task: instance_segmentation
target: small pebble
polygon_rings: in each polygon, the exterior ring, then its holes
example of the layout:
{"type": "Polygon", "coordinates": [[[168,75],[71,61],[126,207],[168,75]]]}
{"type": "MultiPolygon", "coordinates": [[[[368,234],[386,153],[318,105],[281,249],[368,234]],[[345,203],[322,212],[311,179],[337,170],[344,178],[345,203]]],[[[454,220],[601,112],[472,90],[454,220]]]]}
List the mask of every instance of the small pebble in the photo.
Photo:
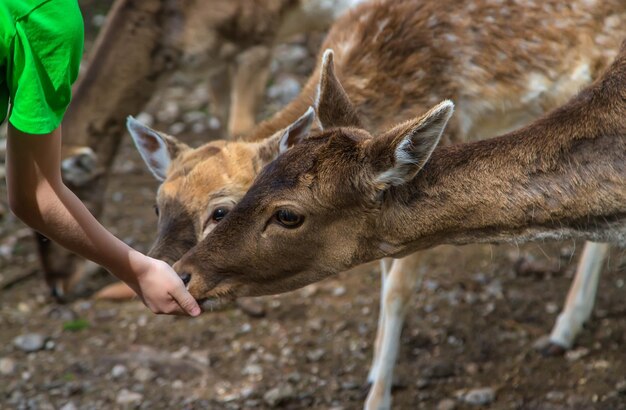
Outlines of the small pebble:
{"type": "Polygon", "coordinates": [[[214,130],[216,130],[220,128],[221,127],[221,123],[219,119],[216,117],[210,117],[208,121],[208,125],[209,129],[214,130]]]}
{"type": "Polygon", "coordinates": [[[247,364],[242,371],[243,376],[244,375],[261,375],[263,374],[263,370],[261,366],[257,364],[247,364]]]}
{"type": "Polygon", "coordinates": [[[553,302],[548,302],[547,304],[546,302],[545,309],[546,313],[551,314],[555,314],[559,309],[559,305],[553,302]]]}
{"type": "Polygon", "coordinates": [[[162,123],[171,123],[175,121],[179,117],[180,113],[180,107],[174,102],[169,102],[165,103],[164,107],[159,111],[157,112],[156,117],[157,120],[162,123]]]}
{"type": "Polygon", "coordinates": [[[106,21],[106,15],[100,14],[95,14],[92,19],[92,23],[95,27],[99,27],[103,26],[106,21]]]}
{"type": "Polygon", "coordinates": [[[173,124],[168,128],[169,133],[173,135],[177,135],[182,133],[184,132],[186,128],[186,124],[182,122],[177,122],[173,124]]]}
{"type": "Polygon", "coordinates": [[[192,111],[185,113],[183,116],[183,121],[188,124],[199,123],[197,122],[205,121],[207,116],[204,112],[198,111],[192,111]]]}
{"type": "Polygon", "coordinates": [[[552,402],[562,402],[565,398],[565,393],[558,391],[551,391],[546,394],[546,399],[552,402]]]}
{"type": "Polygon", "coordinates": [[[191,131],[195,134],[202,134],[206,131],[207,127],[204,123],[200,122],[196,122],[198,123],[193,123],[191,127],[191,131]]]}
{"type": "Polygon", "coordinates": [[[241,311],[250,317],[255,318],[260,318],[264,317],[266,313],[265,309],[265,305],[261,301],[250,298],[242,298],[237,300],[237,305],[241,311]]]}
{"type": "Polygon", "coordinates": [[[589,353],[589,349],[582,347],[577,349],[568,351],[565,354],[566,359],[569,361],[576,361],[588,355],[589,353]]]}
{"type": "Polygon", "coordinates": [[[263,396],[264,402],[271,407],[275,407],[293,398],[295,394],[293,387],[287,384],[273,388],[265,393],[263,396]]]}
{"type": "Polygon", "coordinates": [[[155,121],[154,116],[146,112],[142,112],[135,116],[136,120],[149,127],[152,127],[155,121]]]}
{"type": "Polygon", "coordinates": [[[456,403],[454,400],[447,398],[449,399],[444,399],[440,401],[437,405],[436,409],[439,410],[454,410],[456,407],[456,403]]]}
{"type": "Polygon", "coordinates": [[[321,349],[315,349],[311,351],[306,354],[308,360],[312,362],[317,362],[321,360],[321,359],[325,354],[325,350],[320,348],[321,349]]]}
{"type": "Polygon", "coordinates": [[[0,361],[0,374],[6,376],[11,375],[15,372],[16,366],[16,364],[14,360],[10,358],[1,358],[0,361]]]}
{"type": "Polygon", "coordinates": [[[111,376],[115,379],[117,379],[127,374],[128,370],[127,369],[124,365],[118,364],[112,368],[111,372],[111,376]]]}
{"type": "Polygon", "coordinates": [[[138,381],[144,383],[148,382],[154,379],[156,376],[155,372],[153,371],[149,368],[138,368],[133,372],[133,377],[138,381]]]}
{"type": "Polygon", "coordinates": [[[118,394],[116,398],[116,403],[121,405],[140,404],[143,399],[143,395],[139,393],[133,392],[126,389],[122,389],[118,394]]]}
{"type": "Polygon", "coordinates": [[[416,387],[421,390],[427,388],[430,384],[430,380],[426,378],[421,377],[417,379],[416,383],[416,387]]]}
{"type": "Polygon", "coordinates": [[[292,383],[296,383],[300,382],[302,378],[299,372],[292,372],[287,376],[287,380],[292,383]]]}
{"type": "Polygon", "coordinates": [[[36,333],[31,333],[18,336],[13,340],[13,344],[19,349],[25,352],[33,352],[41,350],[45,347],[46,339],[43,335],[36,333]]]}
{"type": "Polygon", "coordinates": [[[478,388],[467,390],[462,390],[457,392],[456,394],[459,399],[464,402],[471,405],[485,405],[490,403],[495,400],[495,392],[493,388],[489,387],[485,387],[483,388],[478,388]]]}
{"type": "Polygon", "coordinates": [[[267,95],[270,99],[275,100],[282,104],[287,104],[299,94],[301,87],[297,79],[289,75],[282,75],[277,77],[275,83],[267,89],[267,95]]]}
{"type": "Polygon", "coordinates": [[[341,296],[345,294],[346,292],[346,288],[343,286],[339,286],[335,288],[334,288],[332,293],[333,293],[334,296],[341,296]]]}
{"type": "Polygon", "coordinates": [[[77,408],[75,404],[71,401],[60,407],[60,409],[58,410],[77,410],[77,408]]]}
{"type": "Polygon", "coordinates": [[[446,378],[455,375],[455,367],[453,362],[447,361],[440,361],[425,370],[425,375],[431,378],[446,378]]]}

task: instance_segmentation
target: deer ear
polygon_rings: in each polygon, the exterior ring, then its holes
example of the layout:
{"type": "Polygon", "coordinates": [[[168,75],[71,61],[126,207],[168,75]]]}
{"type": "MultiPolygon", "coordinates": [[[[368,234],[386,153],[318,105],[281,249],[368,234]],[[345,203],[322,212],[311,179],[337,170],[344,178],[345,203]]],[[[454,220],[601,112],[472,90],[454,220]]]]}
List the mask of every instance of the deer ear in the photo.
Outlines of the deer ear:
{"type": "Polygon", "coordinates": [[[445,100],[420,117],[400,124],[371,141],[368,147],[368,155],[371,159],[375,174],[375,182],[384,186],[400,185],[414,178],[428,160],[439,141],[444,129],[454,110],[454,105],[450,100],[445,100]]]}
{"type": "Polygon", "coordinates": [[[127,117],[127,127],[140,154],[146,164],[157,180],[164,181],[166,177],[168,168],[172,160],[190,148],[185,144],[174,137],[156,131],[140,122],[131,116],[127,117]]]}
{"type": "Polygon", "coordinates": [[[284,130],[279,138],[278,151],[279,154],[287,151],[290,147],[299,143],[304,140],[308,136],[315,117],[315,110],[310,106],[305,113],[293,123],[284,130]]]}
{"type": "Polygon", "coordinates": [[[279,131],[257,144],[257,154],[262,163],[266,164],[274,160],[280,154],[286,151],[291,147],[301,142],[307,138],[315,118],[315,113],[313,108],[309,107],[305,113],[293,123],[284,129],[279,131]]]}
{"type": "Polygon", "coordinates": [[[331,49],[327,49],[323,54],[322,65],[320,71],[320,80],[318,86],[318,92],[315,106],[320,124],[322,128],[339,127],[362,127],[361,121],[348,96],[335,74],[334,67],[334,54],[331,49]]]}

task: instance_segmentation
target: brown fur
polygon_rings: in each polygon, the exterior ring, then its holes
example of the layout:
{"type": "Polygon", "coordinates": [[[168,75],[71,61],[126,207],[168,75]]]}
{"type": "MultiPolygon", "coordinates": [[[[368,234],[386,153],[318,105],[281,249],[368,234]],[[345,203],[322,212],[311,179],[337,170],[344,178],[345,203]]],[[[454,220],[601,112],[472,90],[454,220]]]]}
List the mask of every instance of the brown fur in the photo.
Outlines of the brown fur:
{"type": "MultiPolygon", "coordinates": [[[[279,157],[265,168],[242,200],[208,237],[183,257],[176,267],[178,271],[192,274],[189,290],[198,298],[276,293],[300,287],[359,264],[385,256],[399,256],[443,243],[460,244],[475,242],[518,242],[575,237],[626,244],[626,46],[625,42],[619,56],[604,76],[563,106],[525,128],[494,139],[438,149],[415,178],[401,185],[381,187],[373,184],[380,172],[376,166],[382,157],[393,158],[397,146],[390,144],[388,150],[371,150],[377,140],[364,131],[353,128],[331,128],[311,137],[279,157]],[[276,222],[276,211],[286,209],[303,216],[305,222],[297,229],[287,229],[276,222]]],[[[435,111],[415,121],[427,123],[435,111]]]]}

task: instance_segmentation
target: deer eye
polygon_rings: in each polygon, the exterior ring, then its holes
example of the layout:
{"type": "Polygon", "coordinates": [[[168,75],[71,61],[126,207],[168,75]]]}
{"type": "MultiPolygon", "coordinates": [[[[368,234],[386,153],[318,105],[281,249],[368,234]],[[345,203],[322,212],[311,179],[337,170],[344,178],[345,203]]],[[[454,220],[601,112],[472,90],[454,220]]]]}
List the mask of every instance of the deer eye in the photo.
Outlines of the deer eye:
{"type": "Polygon", "coordinates": [[[157,217],[158,217],[160,213],[158,205],[154,204],[153,207],[155,213],[157,217]]]}
{"type": "Polygon", "coordinates": [[[213,212],[211,216],[211,220],[217,222],[224,218],[229,212],[229,208],[225,207],[217,207],[213,212]]]}
{"type": "Polygon", "coordinates": [[[283,226],[287,228],[295,228],[301,225],[304,218],[300,215],[297,214],[292,211],[284,209],[281,209],[276,212],[275,217],[276,221],[283,226]]]}

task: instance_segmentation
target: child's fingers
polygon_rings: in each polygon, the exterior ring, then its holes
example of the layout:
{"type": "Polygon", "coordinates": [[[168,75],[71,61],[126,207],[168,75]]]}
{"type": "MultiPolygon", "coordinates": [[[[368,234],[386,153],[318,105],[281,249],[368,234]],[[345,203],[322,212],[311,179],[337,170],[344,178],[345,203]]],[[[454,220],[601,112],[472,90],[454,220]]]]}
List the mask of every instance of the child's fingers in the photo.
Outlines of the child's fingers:
{"type": "Polygon", "coordinates": [[[195,299],[194,299],[181,282],[181,286],[175,288],[171,294],[171,295],[181,308],[184,312],[194,317],[199,315],[201,312],[201,310],[195,299]]]}

